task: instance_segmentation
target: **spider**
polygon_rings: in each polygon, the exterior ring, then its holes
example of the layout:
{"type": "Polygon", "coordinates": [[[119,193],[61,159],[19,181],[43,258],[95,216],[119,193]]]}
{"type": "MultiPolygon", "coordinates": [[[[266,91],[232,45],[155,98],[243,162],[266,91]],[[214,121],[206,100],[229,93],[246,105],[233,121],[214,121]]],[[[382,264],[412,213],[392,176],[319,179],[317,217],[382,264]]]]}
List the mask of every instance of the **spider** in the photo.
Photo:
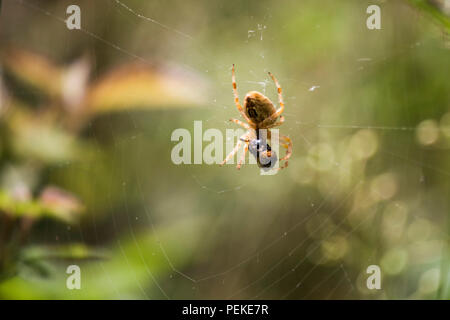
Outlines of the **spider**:
{"type": "MultiPolygon", "coordinates": [[[[277,87],[278,97],[280,107],[276,109],[272,102],[265,96],[259,92],[255,91],[251,91],[247,93],[244,99],[244,107],[240,105],[235,76],[235,67],[233,63],[232,70],[232,83],[235,102],[238,110],[247,123],[241,121],[237,119],[231,119],[229,120],[247,129],[247,132],[241,136],[233,150],[227,156],[221,164],[221,167],[234,156],[244,142],[245,144],[244,151],[236,167],[239,170],[244,162],[246,153],[250,149],[250,153],[256,156],[258,166],[262,168],[272,168],[276,161],[276,154],[271,149],[269,144],[267,144],[266,140],[259,137],[259,129],[267,129],[267,138],[271,139],[271,134],[269,129],[280,125],[284,123],[284,117],[281,115],[284,110],[284,105],[282,95],[282,90],[278,82],[271,72],[268,73],[277,87]]],[[[280,145],[287,149],[286,154],[280,161],[286,161],[278,170],[280,170],[288,166],[288,160],[292,153],[292,142],[290,138],[286,136],[279,136],[280,145]]]]}

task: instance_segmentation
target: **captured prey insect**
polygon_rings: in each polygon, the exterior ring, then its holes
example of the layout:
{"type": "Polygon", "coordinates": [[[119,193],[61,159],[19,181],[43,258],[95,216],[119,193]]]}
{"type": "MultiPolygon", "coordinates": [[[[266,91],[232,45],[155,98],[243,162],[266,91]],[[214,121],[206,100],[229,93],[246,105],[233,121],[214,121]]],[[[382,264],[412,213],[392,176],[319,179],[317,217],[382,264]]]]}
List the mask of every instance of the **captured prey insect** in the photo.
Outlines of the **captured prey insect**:
{"type": "Polygon", "coordinates": [[[253,155],[257,161],[259,167],[265,170],[272,169],[275,165],[278,159],[275,151],[273,151],[267,140],[264,134],[260,134],[260,130],[256,131],[250,131],[247,137],[241,137],[240,140],[244,142],[248,143],[248,149],[249,153],[253,155]]]}
{"type": "MultiPolygon", "coordinates": [[[[247,129],[246,133],[240,137],[235,147],[227,156],[221,164],[223,165],[232,158],[243,144],[245,143],[244,151],[237,165],[237,169],[240,169],[245,159],[246,152],[249,151],[257,160],[258,166],[262,168],[272,168],[276,162],[278,156],[271,149],[270,145],[267,142],[266,138],[270,140],[271,136],[270,128],[278,126],[284,123],[284,117],[281,115],[284,110],[284,104],[282,96],[282,90],[277,80],[270,72],[268,73],[274,82],[277,88],[279,104],[279,108],[277,110],[273,103],[265,96],[259,92],[255,91],[251,91],[247,93],[244,99],[244,106],[240,105],[235,76],[235,68],[233,63],[232,72],[232,82],[235,101],[238,110],[247,123],[236,119],[229,120],[247,129]],[[260,129],[265,129],[267,132],[267,137],[260,137],[260,129]]],[[[278,168],[278,170],[282,169],[288,166],[288,160],[292,153],[292,142],[290,138],[286,136],[280,136],[279,141],[281,146],[287,149],[286,154],[280,161],[285,161],[283,165],[278,168]]]]}

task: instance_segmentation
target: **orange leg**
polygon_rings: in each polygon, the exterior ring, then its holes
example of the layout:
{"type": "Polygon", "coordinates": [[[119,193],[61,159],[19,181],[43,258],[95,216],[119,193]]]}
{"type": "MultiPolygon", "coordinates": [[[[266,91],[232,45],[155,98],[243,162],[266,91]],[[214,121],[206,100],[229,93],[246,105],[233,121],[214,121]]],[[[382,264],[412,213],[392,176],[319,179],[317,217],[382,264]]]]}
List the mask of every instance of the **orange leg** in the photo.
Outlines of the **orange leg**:
{"type": "Polygon", "coordinates": [[[244,150],[241,156],[241,158],[238,163],[236,168],[239,170],[241,167],[245,159],[245,157],[249,147],[248,142],[246,142],[244,150]]]}
{"type": "Polygon", "coordinates": [[[268,73],[274,82],[277,88],[279,104],[280,106],[272,115],[262,122],[261,126],[265,126],[272,121],[273,121],[279,117],[282,113],[284,110],[284,104],[282,94],[282,90],[277,80],[273,75],[271,72],[268,73]]]}
{"type": "Polygon", "coordinates": [[[248,140],[248,135],[249,133],[247,132],[239,138],[237,143],[233,150],[230,152],[220,165],[221,166],[222,166],[232,158],[237,152],[244,142],[247,143],[246,141],[248,140]]]}
{"type": "Polygon", "coordinates": [[[239,98],[237,90],[237,86],[235,76],[235,66],[233,63],[232,70],[232,81],[233,91],[236,107],[237,105],[238,110],[247,122],[251,123],[251,121],[247,116],[244,111],[239,101],[239,98]]]}
{"type": "Polygon", "coordinates": [[[230,121],[231,121],[247,129],[247,130],[251,129],[251,126],[237,119],[230,119],[230,121]]]}
{"type": "Polygon", "coordinates": [[[292,141],[289,137],[285,136],[281,136],[279,140],[284,142],[285,143],[280,143],[281,146],[287,149],[286,154],[283,158],[280,159],[280,161],[285,161],[284,165],[280,166],[278,170],[280,170],[287,167],[288,165],[288,161],[292,154],[292,148],[293,146],[292,141]]]}

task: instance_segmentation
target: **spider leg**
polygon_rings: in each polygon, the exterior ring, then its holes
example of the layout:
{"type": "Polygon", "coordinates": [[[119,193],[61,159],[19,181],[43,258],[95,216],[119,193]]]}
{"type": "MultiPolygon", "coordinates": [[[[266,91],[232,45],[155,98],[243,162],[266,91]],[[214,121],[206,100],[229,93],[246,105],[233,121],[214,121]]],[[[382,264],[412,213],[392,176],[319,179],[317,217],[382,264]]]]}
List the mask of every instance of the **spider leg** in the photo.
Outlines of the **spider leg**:
{"type": "Polygon", "coordinates": [[[245,159],[246,154],[248,150],[249,146],[248,142],[245,142],[245,145],[244,150],[239,161],[239,162],[236,167],[239,170],[240,169],[245,159]]]}
{"type": "Polygon", "coordinates": [[[278,118],[281,115],[284,110],[284,104],[282,94],[282,90],[277,80],[271,72],[268,73],[274,82],[277,88],[279,104],[280,106],[271,116],[264,120],[261,124],[261,126],[264,126],[278,118]]]}
{"type": "Polygon", "coordinates": [[[232,70],[232,81],[233,91],[235,102],[236,105],[238,110],[243,117],[248,123],[252,123],[252,122],[247,116],[244,111],[244,110],[239,101],[239,98],[237,90],[237,86],[235,76],[235,66],[233,63],[232,70]]]}
{"type": "Polygon", "coordinates": [[[281,143],[281,147],[282,146],[287,149],[286,154],[283,158],[279,159],[282,160],[288,160],[290,157],[292,153],[292,148],[293,146],[292,141],[289,137],[285,136],[281,136],[280,139],[281,140],[282,140],[286,143],[281,143]]]}
{"type": "Polygon", "coordinates": [[[283,158],[280,159],[280,161],[285,161],[284,165],[278,168],[278,170],[280,170],[287,167],[288,165],[288,161],[292,154],[292,148],[293,146],[292,141],[289,137],[285,136],[281,136],[279,140],[284,142],[285,143],[280,143],[280,145],[287,149],[286,154],[283,158]]]}
{"type": "Polygon", "coordinates": [[[240,140],[239,140],[234,148],[227,156],[220,165],[221,166],[222,166],[227,162],[234,156],[241,146],[243,142],[240,140]]]}
{"type": "Polygon", "coordinates": [[[278,82],[274,75],[270,72],[268,74],[270,75],[275,84],[277,88],[279,103],[280,107],[273,116],[276,118],[281,115],[281,114],[284,110],[284,104],[282,95],[282,91],[281,87],[278,82]],[[276,113],[276,117],[274,116],[276,113]]]}
{"type": "Polygon", "coordinates": [[[237,119],[230,119],[230,121],[231,121],[247,129],[247,130],[251,129],[251,126],[237,119]]]}
{"type": "Polygon", "coordinates": [[[249,133],[246,133],[239,138],[237,143],[233,150],[230,152],[220,165],[221,166],[222,166],[232,158],[236,153],[242,145],[247,138],[248,134],[249,133]],[[244,140],[241,140],[242,139],[244,140]]]}

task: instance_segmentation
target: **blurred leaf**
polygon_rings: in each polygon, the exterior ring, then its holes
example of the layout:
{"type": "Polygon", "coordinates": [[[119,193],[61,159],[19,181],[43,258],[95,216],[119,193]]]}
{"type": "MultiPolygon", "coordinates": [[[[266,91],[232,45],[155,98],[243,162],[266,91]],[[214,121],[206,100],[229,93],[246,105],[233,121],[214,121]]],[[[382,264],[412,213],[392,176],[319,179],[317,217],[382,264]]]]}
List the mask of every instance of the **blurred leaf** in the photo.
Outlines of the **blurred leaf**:
{"type": "Polygon", "coordinates": [[[80,201],[73,195],[61,189],[51,186],[49,186],[44,189],[39,198],[39,202],[45,214],[52,217],[57,218],[69,223],[76,221],[79,215],[84,209],[80,201]]]}
{"type": "Polygon", "coordinates": [[[50,265],[47,261],[39,260],[40,259],[35,259],[33,260],[27,260],[21,261],[20,268],[20,272],[23,273],[27,273],[29,272],[36,275],[37,276],[43,278],[49,278],[53,270],[50,265]]]}
{"type": "MultiPolygon", "coordinates": [[[[183,219],[176,224],[156,230],[157,233],[142,232],[133,236],[119,239],[116,246],[111,249],[108,254],[112,259],[103,262],[100,269],[98,264],[78,263],[82,271],[82,290],[67,290],[65,286],[67,264],[54,264],[50,279],[22,275],[16,276],[0,283],[0,298],[29,299],[106,299],[129,298],[145,298],[144,289],[150,297],[165,298],[154,279],[161,279],[175,273],[172,269],[171,264],[180,270],[186,264],[201,237],[198,230],[202,220],[183,219]],[[164,246],[164,253],[160,247],[164,246]]],[[[42,248],[31,248],[27,255],[36,259],[50,257],[78,257],[82,259],[91,255],[104,257],[102,251],[96,251],[82,245],[71,248],[67,247],[52,254],[52,247],[42,248]]]]}
{"type": "Polygon", "coordinates": [[[54,96],[59,94],[61,90],[61,69],[45,57],[34,53],[23,50],[10,48],[10,49],[6,50],[2,58],[6,70],[16,79],[30,86],[38,89],[50,96],[54,96]]]}
{"type": "Polygon", "coordinates": [[[145,65],[137,64],[128,64],[115,69],[110,72],[97,81],[93,86],[88,94],[86,102],[88,110],[94,112],[102,112],[114,110],[120,110],[132,108],[157,108],[180,107],[190,107],[205,103],[205,87],[204,80],[198,76],[190,74],[183,70],[168,69],[162,70],[155,70],[145,65]]]}
{"type": "Polygon", "coordinates": [[[431,17],[448,32],[450,32],[450,18],[448,15],[448,8],[446,8],[447,4],[445,2],[446,0],[442,1],[436,0],[432,1],[422,0],[409,0],[409,2],[415,6],[423,12],[427,14],[431,17]]]}
{"type": "Polygon", "coordinates": [[[76,138],[61,128],[56,126],[55,119],[40,117],[39,118],[25,112],[16,112],[9,122],[13,135],[11,138],[12,142],[12,146],[16,153],[28,159],[36,159],[48,164],[58,163],[75,159],[78,153],[77,150],[80,146],[77,142],[76,138]]]}
{"type": "Polygon", "coordinates": [[[0,210],[8,214],[15,216],[25,216],[35,218],[40,216],[42,212],[42,208],[36,201],[32,200],[21,200],[16,198],[9,192],[5,190],[0,190],[0,210]]]}
{"type": "Polygon", "coordinates": [[[0,210],[4,212],[8,213],[12,211],[14,207],[14,203],[10,195],[4,190],[0,190],[0,210]]]}
{"type": "Polygon", "coordinates": [[[10,297],[10,299],[14,299],[18,300],[29,299],[33,300],[44,299],[46,297],[42,292],[41,288],[35,284],[33,285],[29,282],[20,277],[16,276],[8,279],[0,283],[0,292],[2,291],[7,292],[7,294],[3,294],[3,292],[0,294],[4,297],[10,297]]]}
{"type": "Polygon", "coordinates": [[[88,84],[91,65],[90,61],[87,56],[83,56],[72,63],[64,70],[62,78],[62,95],[63,105],[67,111],[71,114],[78,112],[86,93],[87,88],[88,84]]]}
{"type": "Polygon", "coordinates": [[[22,261],[27,262],[39,260],[56,259],[75,259],[79,260],[90,259],[103,259],[107,257],[104,251],[99,249],[89,247],[81,243],[76,243],[72,244],[63,245],[47,246],[33,246],[26,248],[22,251],[21,258],[22,261]]]}
{"type": "Polygon", "coordinates": [[[77,221],[78,217],[84,208],[79,200],[74,196],[65,191],[55,187],[49,186],[44,189],[39,198],[35,199],[30,198],[21,198],[17,196],[15,191],[0,189],[0,210],[13,216],[24,216],[32,218],[39,218],[43,216],[47,216],[68,223],[72,223],[77,221]]]}

